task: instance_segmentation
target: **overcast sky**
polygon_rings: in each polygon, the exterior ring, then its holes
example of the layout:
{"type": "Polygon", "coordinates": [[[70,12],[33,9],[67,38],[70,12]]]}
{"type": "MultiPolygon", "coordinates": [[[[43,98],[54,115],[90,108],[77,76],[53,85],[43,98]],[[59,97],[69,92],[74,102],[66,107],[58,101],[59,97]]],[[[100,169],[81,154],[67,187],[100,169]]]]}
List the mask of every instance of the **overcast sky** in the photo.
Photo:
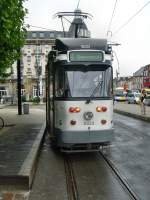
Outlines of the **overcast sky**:
{"type": "MultiPolygon", "coordinates": [[[[150,64],[150,2],[138,15],[131,20],[129,24],[125,26],[117,33],[112,36],[111,41],[119,43],[122,45],[113,48],[117,55],[119,62],[120,72],[120,76],[130,76],[141,67],[145,65],[150,64]]],[[[28,10],[28,14],[25,20],[27,23],[36,26],[43,27],[54,30],[63,30],[59,19],[52,17],[56,12],[67,11],[74,11],[77,6],[78,0],[29,0],[25,2],[25,6],[28,10]]],[[[84,12],[87,12],[93,15],[93,19],[91,20],[87,19],[85,22],[88,28],[91,32],[91,37],[102,38],[106,38],[107,34],[108,27],[112,14],[116,0],[80,0],[79,8],[84,12]]],[[[149,1],[147,0],[117,0],[116,7],[110,30],[112,31],[112,34],[139,10],[149,1]]],[[[118,67],[116,59],[115,58],[114,65],[114,73],[118,67]]],[[[39,30],[41,29],[30,27],[29,31],[30,30],[39,30]]],[[[68,25],[67,21],[65,25],[66,30],[68,30],[69,23],[68,25]]]]}

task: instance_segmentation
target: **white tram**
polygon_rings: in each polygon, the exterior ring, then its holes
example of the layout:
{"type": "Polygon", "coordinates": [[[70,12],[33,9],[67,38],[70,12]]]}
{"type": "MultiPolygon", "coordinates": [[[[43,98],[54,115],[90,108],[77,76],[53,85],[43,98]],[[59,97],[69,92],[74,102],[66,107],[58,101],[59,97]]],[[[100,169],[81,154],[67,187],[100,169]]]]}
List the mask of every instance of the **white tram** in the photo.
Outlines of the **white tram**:
{"type": "Polygon", "coordinates": [[[54,49],[49,54],[48,63],[46,67],[46,96],[47,100],[46,111],[47,131],[49,132],[52,144],[61,149],[61,151],[87,151],[99,150],[100,145],[105,145],[111,142],[113,137],[113,108],[112,83],[113,79],[112,58],[111,46],[107,44],[107,40],[103,39],[79,38],[65,38],[56,40],[54,49]]]}

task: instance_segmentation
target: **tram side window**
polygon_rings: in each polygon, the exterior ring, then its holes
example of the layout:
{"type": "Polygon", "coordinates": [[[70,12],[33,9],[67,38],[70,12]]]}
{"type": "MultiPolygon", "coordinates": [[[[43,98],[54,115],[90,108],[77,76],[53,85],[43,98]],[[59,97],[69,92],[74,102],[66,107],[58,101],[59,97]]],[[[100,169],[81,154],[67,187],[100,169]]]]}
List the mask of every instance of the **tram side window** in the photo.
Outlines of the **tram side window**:
{"type": "Polygon", "coordinates": [[[64,74],[62,70],[58,70],[56,71],[55,80],[55,95],[56,97],[60,97],[64,95],[63,94],[64,88],[63,90],[64,86],[64,74]]]}
{"type": "Polygon", "coordinates": [[[72,96],[70,94],[70,89],[68,79],[66,73],[66,71],[62,70],[57,70],[55,78],[55,96],[58,97],[68,97],[72,96]]]}
{"type": "Polygon", "coordinates": [[[105,87],[104,92],[105,90],[105,95],[103,96],[112,96],[112,92],[113,94],[112,89],[112,75],[113,71],[112,73],[112,68],[108,68],[105,72],[105,87]]]}

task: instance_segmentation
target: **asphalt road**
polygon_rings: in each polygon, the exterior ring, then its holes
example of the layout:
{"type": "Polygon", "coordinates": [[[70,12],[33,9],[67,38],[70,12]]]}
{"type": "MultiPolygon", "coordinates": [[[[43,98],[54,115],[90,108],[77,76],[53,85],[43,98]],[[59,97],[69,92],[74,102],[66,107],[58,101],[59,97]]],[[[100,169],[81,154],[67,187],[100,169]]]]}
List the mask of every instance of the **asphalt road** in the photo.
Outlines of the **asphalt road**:
{"type": "Polygon", "coordinates": [[[150,181],[150,123],[135,119],[131,118],[121,115],[115,114],[115,137],[114,141],[111,146],[111,153],[108,157],[114,164],[130,185],[134,191],[139,197],[139,199],[145,200],[149,200],[150,198],[150,187],[149,189],[150,181]]]}

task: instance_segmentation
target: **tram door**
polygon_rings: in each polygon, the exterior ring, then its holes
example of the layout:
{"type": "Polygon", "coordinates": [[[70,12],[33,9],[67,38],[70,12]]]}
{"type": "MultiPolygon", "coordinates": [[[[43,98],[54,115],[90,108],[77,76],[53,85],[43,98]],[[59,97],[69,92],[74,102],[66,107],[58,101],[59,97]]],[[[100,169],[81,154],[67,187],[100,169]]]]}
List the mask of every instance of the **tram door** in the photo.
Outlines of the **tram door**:
{"type": "Polygon", "coordinates": [[[49,69],[52,68],[52,64],[51,62],[48,66],[47,64],[46,71],[46,75],[45,73],[46,79],[46,116],[47,130],[51,139],[52,138],[54,137],[54,116],[53,118],[54,112],[54,103],[53,86],[53,75],[51,70],[49,69]]]}
{"type": "Polygon", "coordinates": [[[50,110],[49,108],[50,112],[50,136],[53,137],[54,137],[54,83],[53,72],[51,72],[50,74],[49,81],[50,79],[49,84],[49,104],[50,110]]]}

